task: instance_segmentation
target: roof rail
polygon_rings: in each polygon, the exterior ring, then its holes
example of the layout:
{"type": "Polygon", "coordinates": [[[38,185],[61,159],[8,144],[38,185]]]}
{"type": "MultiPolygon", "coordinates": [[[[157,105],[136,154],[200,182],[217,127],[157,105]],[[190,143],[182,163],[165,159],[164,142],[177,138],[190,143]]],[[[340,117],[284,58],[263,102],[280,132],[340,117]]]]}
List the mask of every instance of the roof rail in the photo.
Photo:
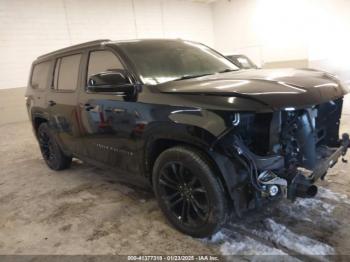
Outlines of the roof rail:
{"type": "Polygon", "coordinates": [[[49,53],[47,53],[38,57],[38,59],[44,58],[52,55],[62,53],[67,51],[71,51],[77,49],[87,47],[98,44],[100,44],[107,41],[112,41],[109,39],[98,39],[100,40],[95,40],[78,44],[71,46],[66,47],[49,53]]]}

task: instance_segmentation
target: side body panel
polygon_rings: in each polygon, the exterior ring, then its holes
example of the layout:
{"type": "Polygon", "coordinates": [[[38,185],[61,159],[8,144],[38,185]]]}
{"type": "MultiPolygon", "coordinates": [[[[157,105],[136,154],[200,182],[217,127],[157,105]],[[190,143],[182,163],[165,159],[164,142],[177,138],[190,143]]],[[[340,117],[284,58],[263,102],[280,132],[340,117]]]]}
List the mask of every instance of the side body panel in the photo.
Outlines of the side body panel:
{"type": "MultiPolygon", "coordinates": [[[[83,65],[81,74],[82,84],[79,92],[78,104],[80,129],[84,142],[80,151],[82,156],[93,159],[110,168],[124,171],[134,177],[145,177],[147,163],[147,150],[150,145],[158,140],[169,140],[196,146],[207,150],[218,135],[226,129],[226,122],[220,115],[192,106],[171,106],[168,104],[185,103],[180,101],[166,101],[170,98],[181,99],[174,96],[159,94],[161,103],[147,103],[147,100],[158,100],[151,96],[157,96],[148,87],[144,87],[139,94],[137,100],[127,100],[123,95],[110,93],[91,93],[86,90],[86,81],[88,58],[89,51],[96,51],[96,49],[86,50],[83,59],[83,65]]],[[[125,68],[132,71],[128,63],[114,50],[115,54],[121,59],[125,68]]]]}

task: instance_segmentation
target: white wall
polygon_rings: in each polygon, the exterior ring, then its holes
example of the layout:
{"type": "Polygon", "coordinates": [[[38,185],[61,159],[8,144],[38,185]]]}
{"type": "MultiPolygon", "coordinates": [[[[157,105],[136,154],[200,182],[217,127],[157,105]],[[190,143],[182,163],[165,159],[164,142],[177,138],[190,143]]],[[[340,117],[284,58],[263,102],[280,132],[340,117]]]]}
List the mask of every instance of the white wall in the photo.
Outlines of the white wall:
{"type": "Polygon", "coordinates": [[[204,3],[181,0],[0,0],[0,89],[25,86],[27,81],[30,65],[37,56],[50,51],[77,43],[103,38],[116,40],[121,39],[169,37],[174,38],[181,38],[203,42],[209,45],[214,45],[213,34],[212,14],[210,5],[204,3]]]}
{"type": "Polygon", "coordinates": [[[214,47],[224,53],[243,53],[248,55],[259,65],[268,62],[292,60],[308,60],[310,66],[327,70],[350,79],[350,4],[349,0],[220,0],[207,4],[212,1],[168,0],[0,0],[0,89],[25,86],[27,81],[30,64],[36,57],[44,53],[73,44],[101,38],[118,39],[169,37],[174,38],[178,37],[202,42],[214,47]]]}
{"type": "Polygon", "coordinates": [[[318,68],[337,74],[339,78],[350,85],[350,0],[324,0],[320,3],[316,0],[312,0],[313,14],[310,26],[308,41],[308,57],[310,67],[318,68]]]}
{"type": "Polygon", "coordinates": [[[213,12],[213,16],[215,47],[219,50],[225,53],[244,53],[248,55],[260,65],[264,62],[269,62],[293,59],[294,60],[307,58],[307,46],[304,41],[305,37],[304,26],[304,9],[301,5],[303,1],[299,0],[221,0],[212,4],[213,12]]]}
{"type": "Polygon", "coordinates": [[[256,34],[252,33],[254,28],[252,20],[254,16],[255,1],[226,1],[218,1],[212,4],[214,31],[214,47],[219,51],[225,54],[240,53],[245,53],[251,56],[252,60],[259,62],[261,54],[260,47],[261,44],[256,34]]]}
{"type": "Polygon", "coordinates": [[[212,4],[214,32],[214,47],[225,53],[245,53],[258,63],[306,59],[310,66],[328,70],[350,79],[350,0],[230,0],[220,0],[212,4]]]}

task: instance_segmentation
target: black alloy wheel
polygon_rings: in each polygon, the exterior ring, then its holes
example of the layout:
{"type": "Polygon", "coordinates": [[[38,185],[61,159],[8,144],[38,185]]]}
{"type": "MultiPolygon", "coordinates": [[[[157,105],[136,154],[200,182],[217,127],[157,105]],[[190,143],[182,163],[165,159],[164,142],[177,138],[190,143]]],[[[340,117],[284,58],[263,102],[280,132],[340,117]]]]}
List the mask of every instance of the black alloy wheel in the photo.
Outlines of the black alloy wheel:
{"type": "Polygon", "coordinates": [[[167,218],[176,228],[182,232],[195,237],[207,237],[218,231],[225,221],[227,213],[227,201],[225,193],[219,181],[218,175],[207,157],[202,152],[187,146],[177,146],[166,150],[160,154],[155,163],[153,170],[152,180],[155,193],[160,207],[167,218]]]}
{"type": "Polygon", "coordinates": [[[167,206],[174,216],[181,221],[184,225],[197,227],[203,224],[208,219],[209,204],[206,190],[201,183],[197,176],[195,175],[180,162],[171,162],[162,168],[159,180],[159,186],[161,195],[163,196],[167,206]]]}
{"type": "Polygon", "coordinates": [[[51,132],[47,123],[42,123],[39,127],[37,132],[37,136],[41,152],[44,159],[46,163],[51,169],[56,170],[60,170],[65,169],[69,167],[72,161],[72,156],[67,156],[63,153],[51,132]]]}
{"type": "Polygon", "coordinates": [[[47,161],[51,162],[55,160],[54,148],[53,145],[52,141],[46,131],[47,130],[41,129],[39,129],[38,136],[39,143],[41,150],[43,158],[47,161]]]}

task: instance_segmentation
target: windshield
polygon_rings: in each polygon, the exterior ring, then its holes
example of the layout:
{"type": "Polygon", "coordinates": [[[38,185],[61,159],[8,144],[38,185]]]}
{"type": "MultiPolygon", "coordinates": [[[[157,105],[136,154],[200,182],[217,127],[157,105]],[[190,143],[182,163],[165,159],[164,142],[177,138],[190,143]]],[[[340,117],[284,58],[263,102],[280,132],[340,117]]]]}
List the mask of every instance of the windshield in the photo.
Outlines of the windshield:
{"type": "Polygon", "coordinates": [[[170,40],[140,40],[140,41],[120,43],[120,46],[134,64],[143,82],[146,84],[154,85],[170,81],[186,79],[223,72],[235,71],[239,69],[232,62],[209,48],[201,44],[186,41],[170,40]]]}

